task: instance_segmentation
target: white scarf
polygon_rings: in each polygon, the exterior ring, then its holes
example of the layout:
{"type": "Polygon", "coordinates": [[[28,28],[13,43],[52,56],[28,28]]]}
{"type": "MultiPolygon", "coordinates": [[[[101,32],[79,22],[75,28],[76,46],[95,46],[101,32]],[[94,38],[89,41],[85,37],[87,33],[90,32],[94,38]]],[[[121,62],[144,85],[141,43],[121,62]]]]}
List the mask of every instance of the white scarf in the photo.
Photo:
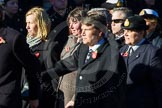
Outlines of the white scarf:
{"type": "Polygon", "coordinates": [[[40,43],[42,40],[40,37],[36,37],[28,36],[26,40],[26,41],[29,45],[29,49],[30,48],[40,43]]]}

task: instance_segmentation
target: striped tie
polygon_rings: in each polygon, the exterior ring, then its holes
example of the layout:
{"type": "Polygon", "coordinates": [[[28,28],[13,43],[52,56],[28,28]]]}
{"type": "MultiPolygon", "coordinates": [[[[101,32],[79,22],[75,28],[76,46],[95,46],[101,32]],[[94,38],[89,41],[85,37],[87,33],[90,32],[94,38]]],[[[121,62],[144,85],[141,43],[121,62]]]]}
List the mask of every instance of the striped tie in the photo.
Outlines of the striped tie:
{"type": "Polygon", "coordinates": [[[92,53],[93,50],[91,49],[90,48],[86,58],[85,62],[86,64],[91,57],[92,53]]]}

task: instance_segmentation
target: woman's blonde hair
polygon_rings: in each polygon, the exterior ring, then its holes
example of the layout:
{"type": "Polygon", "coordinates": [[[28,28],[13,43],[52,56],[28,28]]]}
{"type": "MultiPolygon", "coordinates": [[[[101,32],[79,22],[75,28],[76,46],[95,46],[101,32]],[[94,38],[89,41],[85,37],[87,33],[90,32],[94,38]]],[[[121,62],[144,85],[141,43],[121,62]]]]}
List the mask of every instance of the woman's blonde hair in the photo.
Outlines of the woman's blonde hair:
{"type": "MultiPolygon", "coordinates": [[[[35,20],[37,24],[38,30],[37,35],[36,36],[41,38],[42,40],[46,40],[47,36],[50,31],[51,27],[51,23],[50,19],[48,15],[44,9],[39,7],[33,7],[35,8],[31,8],[26,14],[26,17],[30,15],[34,15],[35,16],[35,20]]],[[[29,36],[29,34],[26,35],[29,36]]]]}

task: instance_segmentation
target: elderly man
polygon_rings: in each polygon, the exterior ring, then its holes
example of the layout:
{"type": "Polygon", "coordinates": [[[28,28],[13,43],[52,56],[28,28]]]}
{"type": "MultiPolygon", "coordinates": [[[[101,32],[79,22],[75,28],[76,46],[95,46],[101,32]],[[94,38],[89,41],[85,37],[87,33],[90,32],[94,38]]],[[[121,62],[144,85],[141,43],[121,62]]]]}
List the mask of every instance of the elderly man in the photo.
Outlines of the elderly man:
{"type": "Polygon", "coordinates": [[[162,48],[162,37],[161,30],[162,32],[161,26],[159,20],[160,22],[159,15],[155,10],[151,9],[142,9],[140,13],[138,14],[141,16],[145,19],[146,23],[146,26],[147,24],[149,28],[146,30],[147,35],[146,36],[147,40],[155,46],[161,48],[162,48]]]}
{"type": "Polygon", "coordinates": [[[119,8],[114,8],[112,12],[112,17],[111,28],[112,32],[115,36],[115,40],[119,43],[120,47],[124,45],[124,30],[122,29],[122,25],[127,17],[132,16],[133,16],[133,14],[132,10],[129,9],[125,7],[117,7],[119,8]]]}
{"type": "Polygon", "coordinates": [[[144,19],[140,16],[131,16],[133,17],[128,17],[125,21],[123,26],[124,32],[125,43],[126,45],[121,48],[121,54],[125,60],[125,61],[127,68],[128,75],[127,76],[127,94],[126,92],[127,98],[127,108],[161,108],[162,106],[161,102],[162,100],[162,56],[161,49],[159,49],[151,44],[145,39],[146,31],[148,28],[144,19]]]}
{"type": "Polygon", "coordinates": [[[96,14],[92,14],[92,15],[86,17],[81,21],[82,25],[81,30],[82,28],[82,33],[81,33],[83,40],[83,42],[73,55],[65,59],[58,62],[53,69],[48,70],[47,72],[42,75],[43,77],[43,81],[48,81],[49,78],[54,78],[71,72],[75,70],[79,71],[78,72],[76,86],[75,100],[74,107],[77,108],[108,108],[106,107],[113,108],[118,108],[122,107],[124,102],[124,88],[126,75],[126,71],[125,64],[122,58],[119,54],[117,46],[111,42],[108,42],[107,39],[104,39],[106,30],[106,20],[104,16],[96,14]]]}

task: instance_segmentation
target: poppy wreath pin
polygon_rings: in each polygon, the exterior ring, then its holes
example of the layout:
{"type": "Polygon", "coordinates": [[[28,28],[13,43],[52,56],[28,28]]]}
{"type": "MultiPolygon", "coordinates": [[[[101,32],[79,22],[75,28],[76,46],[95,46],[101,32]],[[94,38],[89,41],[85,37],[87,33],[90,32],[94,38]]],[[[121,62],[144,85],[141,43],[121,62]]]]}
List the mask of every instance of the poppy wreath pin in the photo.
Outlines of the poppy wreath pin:
{"type": "Polygon", "coordinates": [[[65,47],[65,51],[68,52],[70,51],[70,47],[66,46],[68,47],[65,47]]]}
{"type": "Polygon", "coordinates": [[[126,53],[121,53],[121,54],[123,57],[127,57],[128,56],[128,52],[124,52],[126,53]]]}
{"type": "Polygon", "coordinates": [[[1,37],[0,38],[0,44],[3,44],[7,42],[1,37]]]}
{"type": "Polygon", "coordinates": [[[96,59],[98,53],[97,49],[96,51],[93,51],[92,54],[92,58],[95,59],[96,59]]]}
{"type": "Polygon", "coordinates": [[[121,56],[126,57],[128,57],[129,53],[128,54],[129,50],[129,48],[126,52],[122,53],[121,52],[121,56]]]}
{"type": "Polygon", "coordinates": [[[35,55],[38,59],[40,55],[40,53],[38,52],[36,52],[35,55]]]}

